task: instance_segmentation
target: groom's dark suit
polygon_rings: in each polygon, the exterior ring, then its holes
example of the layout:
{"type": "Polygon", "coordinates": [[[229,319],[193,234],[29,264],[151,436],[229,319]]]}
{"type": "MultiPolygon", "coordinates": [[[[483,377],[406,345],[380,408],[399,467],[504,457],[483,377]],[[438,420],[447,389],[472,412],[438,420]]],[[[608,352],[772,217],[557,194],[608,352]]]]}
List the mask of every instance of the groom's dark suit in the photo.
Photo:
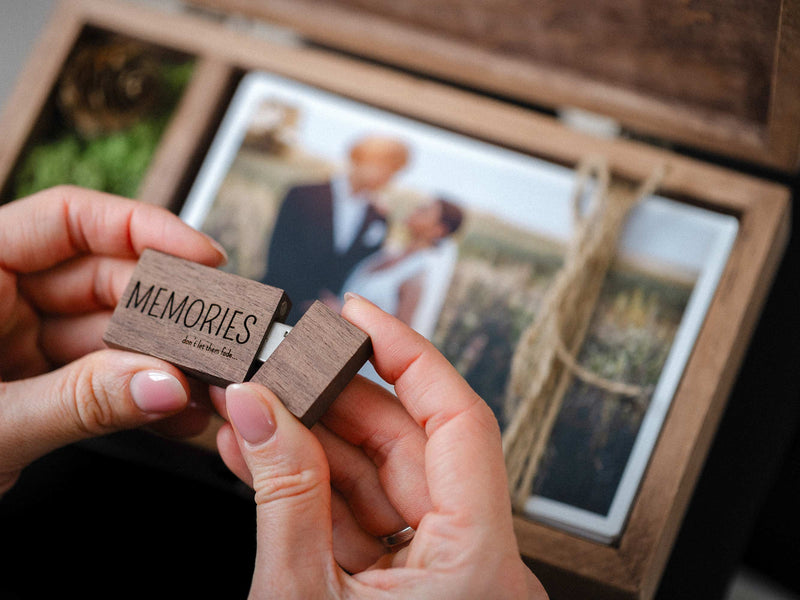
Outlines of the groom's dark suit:
{"type": "Polygon", "coordinates": [[[373,222],[385,220],[372,206],[368,206],[365,217],[351,246],[344,254],[337,253],[334,244],[333,219],[333,192],[330,182],[321,184],[297,186],[289,190],[280,208],[270,242],[267,271],[262,282],[284,289],[293,303],[299,310],[293,310],[290,323],[295,322],[302,314],[303,305],[318,299],[323,289],[335,294],[340,294],[343,283],[356,264],[379,248],[383,241],[382,237],[366,239],[364,234],[373,222]]]}

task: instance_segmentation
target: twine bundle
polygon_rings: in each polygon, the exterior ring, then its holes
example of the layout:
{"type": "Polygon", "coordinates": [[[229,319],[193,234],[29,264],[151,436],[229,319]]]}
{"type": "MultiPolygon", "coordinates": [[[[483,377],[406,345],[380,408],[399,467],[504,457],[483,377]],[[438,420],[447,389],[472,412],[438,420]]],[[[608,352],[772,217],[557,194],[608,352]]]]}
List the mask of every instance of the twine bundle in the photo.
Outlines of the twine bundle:
{"type": "Polygon", "coordinates": [[[572,199],[574,231],[568,247],[563,265],[553,281],[531,326],[522,334],[512,358],[505,413],[511,416],[503,435],[503,446],[512,500],[517,508],[521,508],[531,492],[534,479],[566,390],[573,376],[612,393],[633,397],[642,397],[648,391],[638,386],[608,380],[579,365],[575,357],[582,344],[607,272],[615,255],[618,238],[630,210],[643,198],[653,193],[664,175],[664,168],[659,168],[644,182],[635,189],[621,183],[612,183],[608,166],[602,158],[591,158],[580,164],[577,171],[577,181],[572,199]],[[584,209],[584,199],[587,182],[593,178],[596,184],[584,209]]]}

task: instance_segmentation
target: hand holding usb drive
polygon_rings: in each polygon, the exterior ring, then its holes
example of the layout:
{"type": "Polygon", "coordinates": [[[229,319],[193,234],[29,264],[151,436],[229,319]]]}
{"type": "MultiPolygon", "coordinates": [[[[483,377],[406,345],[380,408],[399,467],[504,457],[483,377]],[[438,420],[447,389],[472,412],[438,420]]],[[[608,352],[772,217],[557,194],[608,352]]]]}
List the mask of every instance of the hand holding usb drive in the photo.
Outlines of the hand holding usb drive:
{"type": "Polygon", "coordinates": [[[293,328],[282,323],[292,305],[283,290],[149,249],[143,252],[136,269],[115,310],[103,339],[111,347],[144,353],[168,361],[191,376],[215,385],[254,381],[269,387],[306,426],[312,426],[372,354],[371,342],[366,334],[320,302],[315,302],[293,328]]]}

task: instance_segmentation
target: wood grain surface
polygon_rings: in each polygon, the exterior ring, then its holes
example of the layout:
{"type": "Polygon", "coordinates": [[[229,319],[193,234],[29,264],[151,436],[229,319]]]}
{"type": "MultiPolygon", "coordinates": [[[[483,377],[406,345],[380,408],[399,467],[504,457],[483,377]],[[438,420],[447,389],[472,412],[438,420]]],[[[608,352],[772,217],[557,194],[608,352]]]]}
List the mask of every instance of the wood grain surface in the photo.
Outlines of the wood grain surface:
{"type": "Polygon", "coordinates": [[[554,109],[576,107],[609,116],[636,132],[787,170],[797,170],[800,153],[800,109],[797,99],[800,94],[798,39],[800,0],[731,3],[718,0],[630,0],[521,2],[517,0],[410,0],[406,2],[371,0],[189,0],[219,12],[239,13],[289,26],[315,42],[464,85],[554,109]]]}
{"type": "Polygon", "coordinates": [[[269,326],[275,319],[282,320],[288,314],[289,301],[282,290],[149,249],[142,254],[135,271],[114,312],[103,339],[110,347],[136,351],[166,360],[192,376],[212,384],[221,386],[245,381],[269,326]]]}
{"type": "Polygon", "coordinates": [[[309,427],[315,423],[368,359],[373,350],[368,335],[341,317],[318,300],[308,310],[250,380],[264,385],[274,392],[293,414],[309,427]]]}

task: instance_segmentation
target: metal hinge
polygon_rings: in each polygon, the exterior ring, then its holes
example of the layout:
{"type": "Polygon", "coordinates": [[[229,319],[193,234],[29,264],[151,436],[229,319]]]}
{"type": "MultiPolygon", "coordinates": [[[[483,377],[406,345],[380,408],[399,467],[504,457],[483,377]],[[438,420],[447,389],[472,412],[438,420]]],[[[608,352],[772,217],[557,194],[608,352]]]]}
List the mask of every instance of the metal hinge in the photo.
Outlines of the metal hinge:
{"type": "Polygon", "coordinates": [[[572,107],[567,107],[557,110],[558,119],[566,126],[570,128],[599,138],[608,139],[620,137],[622,133],[622,128],[620,124],[612,118],[581,109],[572,107]]]}
{"type": "Polygon", "coordinates": [[[139,4],[173,13],[186,13],[202,17],[224,26],[234,31],[253,37],[266,40],[284,45],[295,46],[300,46],[304,44],[303,38],[291,29],[255,19],[238,13],[229,13],[222,10],[189,3],[179,0],[134,0],[139,4]]]}

